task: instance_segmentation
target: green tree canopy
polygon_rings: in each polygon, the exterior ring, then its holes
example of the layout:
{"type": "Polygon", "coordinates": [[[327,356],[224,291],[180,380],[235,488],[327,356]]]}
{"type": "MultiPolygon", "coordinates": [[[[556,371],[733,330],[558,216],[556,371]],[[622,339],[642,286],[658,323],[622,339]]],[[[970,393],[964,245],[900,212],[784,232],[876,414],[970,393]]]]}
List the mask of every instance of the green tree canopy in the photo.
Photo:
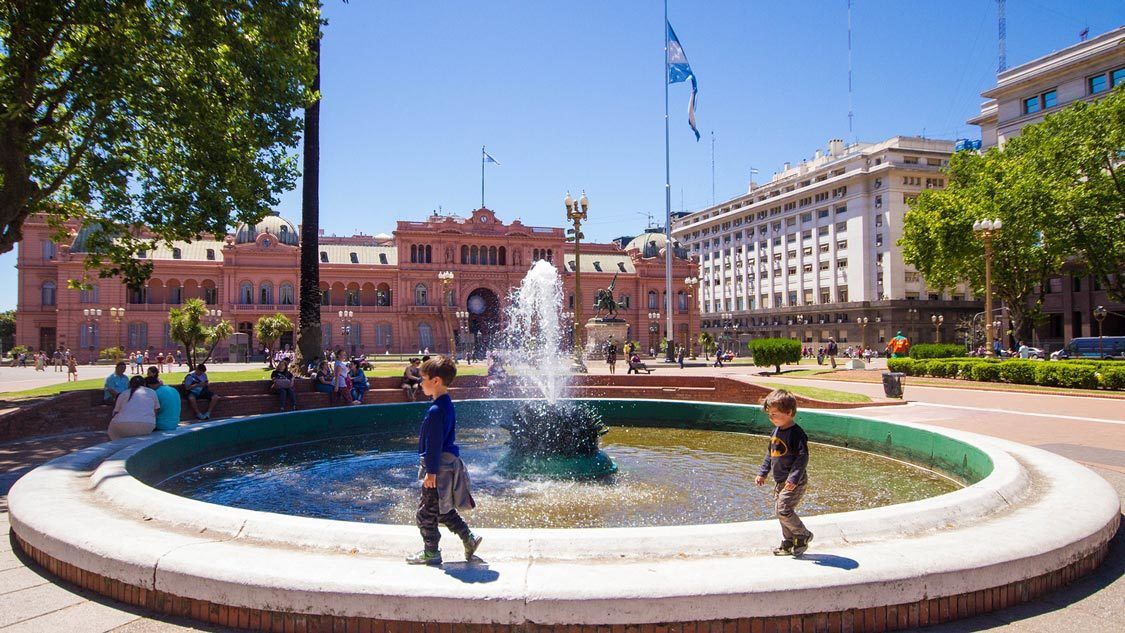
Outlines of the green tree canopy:
{"type": "Polygon", "coordinates": [[[99,229],[89,241],[89,265],[104,277],[121,274],[135,286],[149,275],[152,265],[133,259],[137,251],[161,241],[196,239],[205,234],[223,234],[232,223],[258,221],[277,201],[277,195],[293,187],[297,171],[292,153],[302,131],[299,110],[315,96],[309,88],[315,71],[308,42],[318,36],[319,12],[315,0],[168,0],[157,2],[118,0],[0,2],[0,253],[11,250],[20,239],[23,222],[33,213],[43,213],[64,239],[63,223],[71,219],[99,229]]]}
{"type": "Polygon", "coordinates": [[[701,348],[705,355],[705,358],[709,358],[709,354],[715,351],[716,347],[715,340],[712,334],[708,332],[700,332],[697,340],[701,348]]]}
{"type": "Polygon", "coordinates": [[[223,320],[209,327],[203,322],[207,309],[203,301],[197,298],[187,299],[181,308],[172,308],[169,312],[170,337],[179,344],[183,345],[189,367],[193,367],[199,362],[206,363],[210,358],[218,342],[229,337],[235,330],[229,321],[223,320]]]}
{"type": "Polygon", "coordinates": [[[1020,157],[1013,167],[1019,178],[1037,181],[1046,192],[1047,202],[1025,209],[1035,223],[1042,227],[1045,243],[1057,244],[1056,249],[1065,251],[1078,270],[1095,276],[1114,301],[1125,301],[1125,153],[1125,85],[1119,85],[1108,95],[1093,102],[1079,101],[1035,125],[1025,127],[1019,136],[1009,141],[1004,150],[1020,157]]]}

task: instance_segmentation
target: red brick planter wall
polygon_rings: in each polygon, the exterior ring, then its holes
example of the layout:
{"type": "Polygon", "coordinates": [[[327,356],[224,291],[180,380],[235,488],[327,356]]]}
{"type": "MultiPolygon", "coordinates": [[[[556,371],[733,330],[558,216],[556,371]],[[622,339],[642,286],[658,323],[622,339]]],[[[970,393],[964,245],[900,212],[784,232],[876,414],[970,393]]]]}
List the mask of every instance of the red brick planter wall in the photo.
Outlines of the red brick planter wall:
{"type": "Polygon", "coordinates": [[[990,612],[1029,601],[1072,582],[1096,569],[1105,558],[1108,543],[1095,552],[1060,569],[1041,576],[984,590],[908,603],[836,612],[783,616],[634,625],[586,626],[523,624],[467,624],[403,622],[351,617],[280,612],[228,606],[147,590],[94,574],[57,560],[30,546],[15,535],[18,546],[37,563],[60,579],[119,601],[164,614],[185,617],[218,625],[278,633],[846,633],[877,633],[937,624],[990,612]]]}

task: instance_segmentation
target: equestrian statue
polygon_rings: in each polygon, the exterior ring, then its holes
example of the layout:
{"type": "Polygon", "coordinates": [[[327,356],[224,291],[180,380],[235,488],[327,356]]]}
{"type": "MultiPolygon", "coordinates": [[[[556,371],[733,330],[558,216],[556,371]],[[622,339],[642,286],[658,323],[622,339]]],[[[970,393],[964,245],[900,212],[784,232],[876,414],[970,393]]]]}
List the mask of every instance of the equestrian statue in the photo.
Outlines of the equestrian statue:
{"type": "Polygon", "coordinates": [[[615,274],[608,288],[598,290],[593,308],[597,311],[593,317],[604,320],[618,320],[617,314],[618,308],[624,308],[625,306],[615,301],[613,297],[613,291],[616,282],[617,274],[615,274]],[[607,316],[602,316],[604,311],[607,316]]]}

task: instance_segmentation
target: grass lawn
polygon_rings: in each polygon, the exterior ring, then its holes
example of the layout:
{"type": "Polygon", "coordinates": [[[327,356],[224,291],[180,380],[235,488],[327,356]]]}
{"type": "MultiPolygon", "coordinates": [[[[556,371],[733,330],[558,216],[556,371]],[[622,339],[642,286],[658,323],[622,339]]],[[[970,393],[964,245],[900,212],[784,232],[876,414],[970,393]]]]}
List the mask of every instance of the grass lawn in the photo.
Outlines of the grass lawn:
{"type": "MultiPolygon", "coordinates": [[[[49,396],[68,391],[90,389],[101,389],[104,384],[104,377],[45,386],[16,392],[0,392],[0,399],[18,399],[49,396]]],[[[258,380],[268,380],[271,370],[264,368],[236,371],[208,371],[208,378],[213,383],[234,382],[258,380]]],[[[365,372],[368,377],[381,377],[402,376],[405,363],[392,365],[379,363],[373,369],[365,372]]],[[[458,375],[485,375],[487,367],[484,363],[469,365],[462,363],[458,366],[458,375]]],[[[162,374],[162,380],[169,384],[180,384],[186,375],[185,371],[175,371],[162,374]]]]}
{"type": "Polygon", "coordinates": [[[795,394],[822,401],[829,402],[854,403],[867,403],[872,400],[866,395],[828,389],[804,386],[800,386],[771,383],[763,383],[763,385],[772,389],[785,389],[795,394]]]}
{"type": "Polygon", "coordinates": [[[830,369],[806,369],[802,370],[796,370],[783,372],[782,376],[789,377],[814,376],[819,374],[830,373],[834,371],[830,369]]]}

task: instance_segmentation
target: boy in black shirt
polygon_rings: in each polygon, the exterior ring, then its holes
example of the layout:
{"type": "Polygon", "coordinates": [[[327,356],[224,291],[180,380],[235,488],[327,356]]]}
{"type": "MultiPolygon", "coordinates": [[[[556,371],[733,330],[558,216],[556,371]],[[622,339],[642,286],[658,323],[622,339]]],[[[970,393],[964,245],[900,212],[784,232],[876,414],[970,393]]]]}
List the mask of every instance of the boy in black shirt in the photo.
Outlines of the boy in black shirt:
{"type": "Polygon", "coordinates": [[[772,424],[776,427],[770,437],[765,458],[755,480],[757,486],[764,485],[767,474],[772,474],[775,483],[776,513],[782,527],[783,541],[773,552],[776,556],[792,555],[797,557],[806,551],[813,535],[805,526],[795,511],[805,492],[807,484],[808,438],[802,428],[794,422],[797,410],[795,397],[787,390],[779,389],[768,394],[763,404],[763,408],[772,424]]]}

